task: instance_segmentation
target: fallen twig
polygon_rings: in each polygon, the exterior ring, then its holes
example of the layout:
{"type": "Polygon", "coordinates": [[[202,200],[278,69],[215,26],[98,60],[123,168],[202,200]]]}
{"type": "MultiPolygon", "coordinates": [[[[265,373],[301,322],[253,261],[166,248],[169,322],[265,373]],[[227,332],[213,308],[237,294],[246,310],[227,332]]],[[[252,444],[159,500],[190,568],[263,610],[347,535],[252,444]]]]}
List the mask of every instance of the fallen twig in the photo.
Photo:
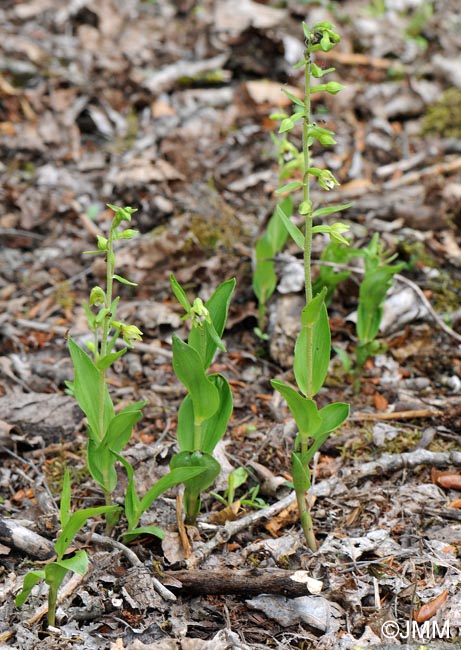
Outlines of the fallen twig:
{"type": "Polygon", "coordinates": [[[353,414],[350,418],[351,421],[386,420],[398,420],[422,418],[430,418],[442,415],[442,411],[431,409],[411,409],[413,410],[397,411],[386,413],[364,413],[358,412],[353,414]]]}
{"type": "Polygon", "coordinates": [[[260,523],[261,520],[270,518],[276,515],[288,506],[291,502],[295,501],[295,493],[291,492],[290,494],[268,507],[263,509],[252,512],[238,520],[225,522],[227,523],[218,530],[214,537],[204,544],[198,545],[192,554],[185,562],[187,568],[191,569],[196,567],[211,554],[214,549],[228,541],[231,537],[248,528],[256,524],[260,523]]]}
{"type": "Polygon", "coordinates": [[[183,589],[189,593],[196,594],[238,594],[243,597],[247,597],[266,593],[279,594],[292,597],[306,596],[309,592],[305,582],[299,582],[294,579],[294,572],[289,570],[267,568],[263,569],[255,569],[237,570],[225,568],[216,570],[193,570],[167,571],[162,574],[166,577],[181,581],[183,589]]]}
{"type": "Polygon", "coordinates": [[[41,560],[46,560],[51,558],[55,553],[52,542],[11,518],[0,517],[0,542],[9,547],[20,551],[34,558],[41,560]]]}

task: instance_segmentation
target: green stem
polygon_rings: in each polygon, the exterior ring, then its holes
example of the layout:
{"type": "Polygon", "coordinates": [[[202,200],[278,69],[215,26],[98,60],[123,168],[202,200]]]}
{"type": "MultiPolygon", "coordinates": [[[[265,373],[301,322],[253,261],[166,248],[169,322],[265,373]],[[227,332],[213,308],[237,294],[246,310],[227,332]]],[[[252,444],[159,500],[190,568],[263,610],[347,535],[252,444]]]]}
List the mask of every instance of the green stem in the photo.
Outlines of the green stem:
{"type": "MultiPolygon", "coordinates": [[[[103,321],[102,328],[100,352],[100,358],[104,358],[107,354],[108,340],[110,331],[112,300],[114,265],[113,238],[114,232],[112,226],[109,231],[109,235],[107,247],[106,272],[106,297],[104,306],[108,311],[103,321]]],[[[105,391],[106,371],[102,368],[99,372],[98,417],[98,436],[100,443],[103,439],[105,434],[104,416],[105,400],[105,391]]],[[[112,505],[112,500],[111,493],[104,489],[104,494],[105,504],[108,506],[112,505]]],[[[106,535],[110,536],[113,526],[106,515],[106,535]]]]}
{"type": "Polygon", "coordinates": [[[58,584],[53,584],[49,585],[48,600],[48,609],[47,618],[48,626],[55,627],[56,617],[57,600],[58,592],[58,584]]]}
{"type": "Polygon", "coordinates": [[[296,497],[300,520],[304,535],[309,548],[314,552],[317,550],[318,546],[315,536],[312,520],[309,510],[306,503],[305,491],[296,491],[296,497]]]}
{"type": "Polygon", "coordinates": [[[199,503],[198,505],[199,497],[197,494],[191,494],[187,488],[186,488],[184,492],[184,497],[185,523],[187,525],[194,525],[196,521],[197,516],[199,509],[199,503]]]}
{"type": "Polygon", "coordinates": [[[201,431],[202,421],[200,420],[194,420],[194,451],[201,451],[201,447],[202,429],[201,431]]]}
{"type": "MultiPolygon", "coordinates": [[[[310,158],[309,129],[311,121],[311,54],[307,52],[305,71],[305,81],[304,114],[302,143],[303,149],[303,202],[308,205],[310,204],[310,191],[309,176],[310,158]]],[[[311,208],[305,216],[304,261],[305,291],[306,306],[313,298],[311,265],[312,257],[312,240],[313,236],[312,231],[313,225],[312,210],[311,208]]],[[[307,388],[307,397],[313,398],[313,332],[312,326],[308,326],[306,340],[307,388]]]]}

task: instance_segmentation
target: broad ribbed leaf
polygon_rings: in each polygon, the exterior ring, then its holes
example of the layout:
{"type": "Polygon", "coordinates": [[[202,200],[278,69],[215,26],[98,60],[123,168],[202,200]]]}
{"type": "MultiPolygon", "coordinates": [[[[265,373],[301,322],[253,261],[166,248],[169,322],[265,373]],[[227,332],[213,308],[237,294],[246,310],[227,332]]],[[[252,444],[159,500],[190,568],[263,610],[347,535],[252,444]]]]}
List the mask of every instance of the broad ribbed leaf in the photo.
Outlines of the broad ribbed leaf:
{"type": "Polygon", "coordinates": [[[171,471],[181,468],[193,468],[200,467],[204,469],[201,474],[187,480],[182,481],[191,496],[198,496],[201,492],[212,484],[221,471],[221,467],[219,463],[214,457],[209,454],[197,451],[191,452],[181,452],[172,457],[170,464],[171,471]]]}
{"type": "Polygon", "coordinates": [[[173,367],[177,376],[187,389],[192,399],[195,422],[202,422],[213,415],[216,411],[219,405],[219,395],[216,388],[206,375],[202,361],[198,352],[190,345],[182,341],[175,335],[173,337],[173,367]]]}
{"type": "Polygon", "coordinates": [[[98,399],[100,383],[100,373],[91,359],[70,337],[68,343],[75,372],[74,383],[74,395],[80,407],[87,417],[89,426],[93,435],[102,438],[110,421],[114,415],[113,405],[108,391],[106,386],[104,386],[104,398],[103,431],[99,431],[99,403],[98,399]]]}
{"type": "MultiPolygon", "coordinates": [[[[228,383],[225,377],[219,374],[213,374],[208,377],[218,390],[219,398],[219,404],[215,413],[201,424],[201,436],[200,451],[212,453],[216,445],[226,432],[227,426],[233,410],[233,403],[232,394],[228,383]]],[[[192,402],[190,396],[186,396],[181,405],[178,414],[177,438],[179,447],[181,451],[194,451],[194,416],[192,402]]]]}
{"type": "Polygon", "coordinates": [[[302,436],[314,437],[321,424],[321,419],[315,402],[311,399],[304,397],[293,388],[277,380],[271,380],[271,385],[283,396],[287,403],[291,413],[297,425],[299,432],[302,436]]]}
{"type": "Polygon", "coordinates": [[[307,364],[307,326],[302,327],[297,339],[295,347],[294,364],[294,372],[297,384],[301,392],[308,397],[313,397],[319,391],[323,384],[328,371],[331,349],[331,337],[327,311],[325,305],[322,305],[319,317],[317,321],[312,327],[312,367],[309,371],[307,364]],[[311,385],[309,379],[309,373],[311,377],[311,385]]]}

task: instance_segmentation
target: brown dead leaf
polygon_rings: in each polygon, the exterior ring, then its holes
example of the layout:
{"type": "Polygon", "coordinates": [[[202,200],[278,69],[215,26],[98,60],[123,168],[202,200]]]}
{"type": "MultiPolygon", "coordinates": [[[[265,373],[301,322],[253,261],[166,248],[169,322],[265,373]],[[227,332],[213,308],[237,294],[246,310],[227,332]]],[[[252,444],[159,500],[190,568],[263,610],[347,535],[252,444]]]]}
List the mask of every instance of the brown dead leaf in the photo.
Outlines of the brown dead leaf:
{"type": "Polygon", "coordinates": [[[414,620],[418,623],[422,623],[434,616],[443,604],[447,599],[449,594],[448,590],[444,590],[441,594],[431,601],[422,606],[414,615],[414,620]]]}
{"type": "Polygon", "coordinates": [[[30,500],[34,499],[34,492],[33,488],[30,487],[26,489],[19,489],[15,494],[11,496],[11,501],[15,502],[16,503],[20,503],[26,499],[30,500]]]}
{"type": "Polygon", "coordinates": [[[239,499],[230,504],[222,510],[214,513],[210,517],[210,522],[222,525],[227,521],[233,521],[237,518],[241,503],[239,499]]]}
{"type": "Polygon", "coordinates": [[[374,398],[374,404],[377,411],[383,412],[387,410],[389,403],[388,405],[388,400],[382,395],[378,393],[375,393],[374,398]]]}
{"type": "Polygon", "coordinates": [[[448,504],[448,508],[461,509],[461,499],[455,499],[455,500],[448,504]]]}
{"type": "Polygon", "coordinates": [[[444,488],[448,489],[452,489],[461,490],[461,474],[447,474],[445,475],[439,475],[436,480],[437,484],[444,488]]]}
{"type": "Polygon", "coordinates": [[[121,638],[117,638],[114,643],[110,646],[110,650],[124,650],[125,647],[121,638]]]}
{"type": "Polygon", "coordinates": [[[287,507],[283,510],[275,517],[274,517],[265,524],[265,528],[273,537],[277,537],[282,529],[289,525],[293,524],[298,520],[299,516],[297,505],[295,500],[287,507]]]}

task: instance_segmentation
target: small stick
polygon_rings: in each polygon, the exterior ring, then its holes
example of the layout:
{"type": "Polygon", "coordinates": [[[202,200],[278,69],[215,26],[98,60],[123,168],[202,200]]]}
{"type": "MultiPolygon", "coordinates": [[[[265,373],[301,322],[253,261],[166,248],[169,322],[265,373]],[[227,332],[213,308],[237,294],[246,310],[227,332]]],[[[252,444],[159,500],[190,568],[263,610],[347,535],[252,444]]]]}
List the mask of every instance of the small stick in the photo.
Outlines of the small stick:
{"type": "Polygon", "coordinates": [[[179,535],[185,556],[188,559],[191,555],[192,551],[183,518],[183,498],[181,494],[176,495],[176,517],[179,535]]]}
{"type": "Polygon", "coordinates": [[[364,413],[358,412],[353,414],[350,418],[351,421],[398,420],[421,418],[429,418],[443,415],[442,411],[430,409],[412,409],[414,410],[409,410],[384,413],[364,413]]]}
{"type": "Polygon", "coordinates": [[[228,541],[231,537],[244,530],[258,523],[263,519],[268,519],[277,515],[289,505],[297,499],[294,491],[269,507],[248,514],[240,519],[233,521],[229,521],[221,528],[217,532],[214,537],[207,542],[199,546],[186,561],[186,568],[195,568],[205,559],[211,554],[214,549],[228,541]]]}

